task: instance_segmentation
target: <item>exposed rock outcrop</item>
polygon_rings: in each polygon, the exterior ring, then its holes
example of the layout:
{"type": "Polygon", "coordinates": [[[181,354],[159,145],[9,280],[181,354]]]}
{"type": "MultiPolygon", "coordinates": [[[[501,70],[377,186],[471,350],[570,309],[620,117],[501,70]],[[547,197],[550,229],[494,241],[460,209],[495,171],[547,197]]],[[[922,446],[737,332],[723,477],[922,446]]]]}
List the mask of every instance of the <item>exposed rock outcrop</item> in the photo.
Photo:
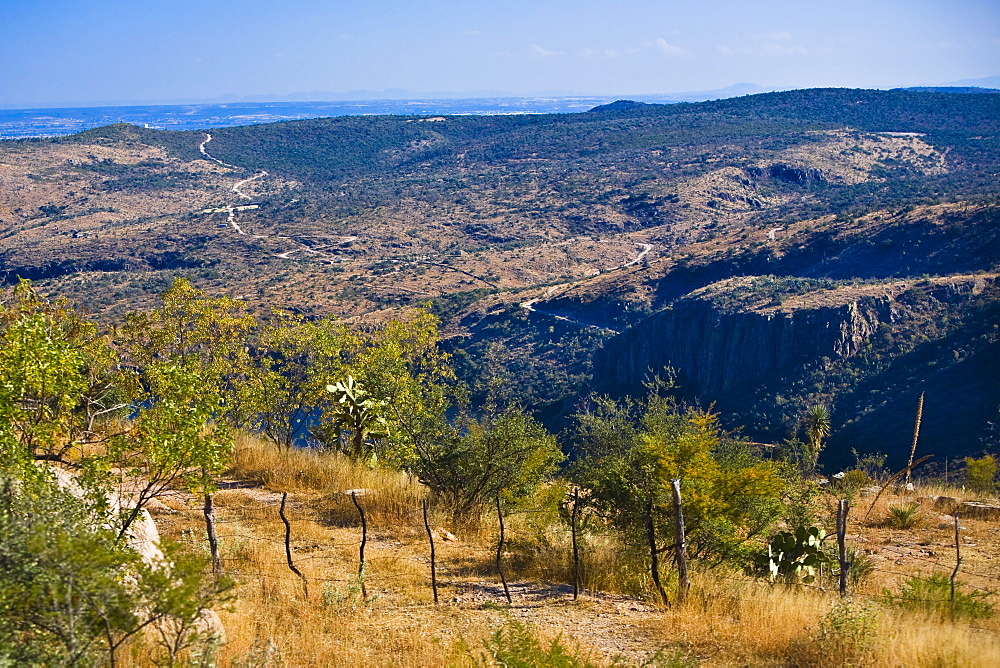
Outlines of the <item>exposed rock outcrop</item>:
{"type": "Polygon", "coordinates": [[[824,357],[848,357],[860,350],[882,323],[892,319],[892,305],[888,297],[866,297],[843,305],[785,312],[744,312],[728,313],[706,300],[686,298],[611,341],[595,360],[595,373],[601,384],[612,386],[637,386],[650,370],[670,366],[679,370],[682,386],[700,397],[729,394],[776,374],[783,374],[804,363],[824,357]]]}
{"type": "Polygon", "coordinates": [[[761,179],[766,178],[778,180],[797,185],[808,185],[827,181],[822,170],[809,168],[796,168],[780,162],[766,167],[751,167],[746,170],[748,175],[754,179],[761,179]]]}
{"type": "Polygon", "coordinates": [[[992,372],[1000,358],[1000,303],[996,276],[979,274],[879,282],[854,282],[772,276],[734,277],[697,289],[610,340],[594,355],[594,384],[599,392],[643,395],[643,382],[650,373],[662,375],[665,366],[677,370],[681,395],[714,407],[744,433],[758,439],[784,439],[806,406],[821,402],[833,409],[834,425],[826,456],[846,465],[852,449],[887,453],[895,466],[910,442],[917,396],[925,390],[933,409],[924,413],[920,445],[938,456],[962,456],[977,448],[1000,403],[1000,383],[992,372]]]}
{"type": "MultiPolygon", "coordinates": [[[[154,567],[168,566],[166,558],[159,545],[160,539],[157,527],[150,514],[146,509],[142,509],[130,526],[126,536],[126,545],[137,553],[144,563],[154,567]]],[[[217,612],[211,609],[200,610],[197,620],[189,626],[180,625],[177,620],[166,618],[159,622],[159,631],[169,636],[180,633],[193,634],[218,644],[224,644],[226,639],[224,626],[217,612]]],[[[85,499],[85,493],[76,481],[72,473],[64,469],[51,467],[56,483],[75,497],[85,499]]],[[[111,493],[109,497],[109,510],[113,513],[120,513],[124,503],[118,495],[111,493]]]]}

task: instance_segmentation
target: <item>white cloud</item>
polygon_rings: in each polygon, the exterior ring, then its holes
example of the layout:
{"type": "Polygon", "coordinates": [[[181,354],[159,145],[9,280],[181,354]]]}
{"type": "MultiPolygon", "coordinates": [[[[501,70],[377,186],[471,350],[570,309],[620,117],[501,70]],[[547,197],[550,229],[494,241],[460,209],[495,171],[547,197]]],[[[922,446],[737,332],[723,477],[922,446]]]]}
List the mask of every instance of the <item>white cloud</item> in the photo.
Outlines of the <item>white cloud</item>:
{"type": "Polygon", "coordinates": [[[617,51],[609,49],[594,49],[586,48],[579,52],[579,56],[590,58],[597,58],[601,57],[611,59],[619,57],[621,54],[617,51]]]}
{"type": "Polygon", "coordinates": [[[770,43],[766,43],[761,45],[760,49],[752,49],[749,51],[756,53],[763,53],[769,55],[807,55],[807,50],[803,47],[798,45],[792,46],[787,46],[779,44],[770,43]]]}
{"type": "Polygon", "coordinates": [[[662,38],[656,38],[656,44],[662,52],[670,56],[690,56],[691,52],[684,48],[667,42],[667,41],[662,38]]]}
{"type": "Polygon", "coordinates": [[[804,47],[800,45],[795,45],[781,44],[773,42],[766,42],[748,46],[735,48],[727,45],[717,45],[717,50],[724,56],[744,55],[757,56],[763,55],[770,56],[786,56],[791,55],[800,56],[804,56],[808,54],[808,50],[804,47]]]}
{"type": "Polygon", "coordinates": [[[565,53],[561,51],[551,51],[537,44],[532,44],[530,47],[530,51],[535,55],[545,57],[550,57],[559,56],[565,53]]]}
{"type": "Polygon", "coordinates": [[[479,35],[480,31],[476,29],[470,29],[465,31],[465,34],[470,35],[479,35]]]}
{"type": "Polygon", "coordinates": [[[754,35],[750,38],[756,41],[764,41],[768,42],[783,41],[787,41],[792,39],[792,35],[784,32],[773,32],[769,33],[766,33],[754,35]]]}

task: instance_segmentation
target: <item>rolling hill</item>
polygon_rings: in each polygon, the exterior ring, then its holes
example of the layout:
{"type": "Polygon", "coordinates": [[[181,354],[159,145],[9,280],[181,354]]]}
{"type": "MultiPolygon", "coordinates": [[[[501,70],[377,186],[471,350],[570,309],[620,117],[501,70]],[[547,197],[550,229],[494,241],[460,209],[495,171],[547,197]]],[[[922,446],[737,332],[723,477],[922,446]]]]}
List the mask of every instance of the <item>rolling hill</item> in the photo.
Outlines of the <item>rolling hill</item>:
{"type": "Polygon", "coordinates": [[[835,429],[828,454],[831,467],[858,451],[907,452],[917,394],[928,392],[922,450],[958,456],[995,446],[1000,391],[996,273],[1000,264],[1000,96],[992,94],[813,89],[671,105],[617,103],[574,114],[499,116],[388,116],[315,119],[195,132],[166,132],[116,124],[64,138],[0,142],[0,276],[32,278],[46,291],[107,317],[151,303],[174,275],[186,275],[208,291],[242,297],[262,311],[281,306],[310,315],[376,320],[398,308],[426,303],[444,318],[455,366],[476,392],[491,365],[516,380],[512,396],[556,425],[588,391],[641,392],[646,371],[676,366],[681,389],[689,399],[715,405],[752,438],[774,442],[785,437],[806,405],[831,404],[835,429]]]}

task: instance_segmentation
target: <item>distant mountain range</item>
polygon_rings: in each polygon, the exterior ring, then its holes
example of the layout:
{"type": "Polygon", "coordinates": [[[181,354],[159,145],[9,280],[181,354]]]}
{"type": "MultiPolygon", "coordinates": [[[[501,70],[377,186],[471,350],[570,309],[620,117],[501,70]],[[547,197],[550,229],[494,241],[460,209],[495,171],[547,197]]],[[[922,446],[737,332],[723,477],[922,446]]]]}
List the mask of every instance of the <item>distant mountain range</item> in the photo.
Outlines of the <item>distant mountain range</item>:
{"type": "MultiPolygon", "coordinates": [[[[258,103],[323,102],[386,102],[480,100],[500,99],[513,100],[541,100],[586,99],[614,100],[624,95],[578,92],[562,90],[541,91],[529,95],[497,90],[449,91],[417,91],[396,88],[379,90],[329,91],[305,91],[286,94],[262,94],[248,95],[224,94],[210,98],[188,98],[157,100],[126,100],[72,101],[53,102],[41,105],[11,104],[0,104],[0,109],[64,109],[141,107],[187,105],[213,105],[258,103]]],[[[723,88],[688,92],[628,94],[624,96],[649,101],[704,101],[764,92],[784,90],[776,87],[766,87],[751,83],[737,83],[723,88]]]]}
{"type": "Polygon", "coordinates": [[[940,86],[955,87],[970,87],[989,88],[1000,89],[1000,75],[974,79],[966,79],[949,82],[944,84],[940,84],[940,86]]]}
{"type": "MultiPolygon", "coordinates": [[[[611,99],[622,96],[589,93],[585,94],[569,91],[542,91],[532,95],[520,95],[507,91],[495,91],[485,90],[458,92],[422,92],[403,89],[386,89],[382,90],[362,90],[343,92],[317,91],[292,93],[287,95],[257,95],[247,96],[225,95],[213,100],[205,100],[206,103],[240,102],[305,102],[328,101],[415,100],[458,100],[500,98],[511,99],[538,99],[542,98],[569,99],[579,98],[588,99],[594,98],[611,99]]],[[[626,97],[648,101],[705,101],[780,90],[774,87],[766,87],[751,83],[738,83],[723,88],[688,92],[626,95],[626,97]]]]}
{"type": "MultiPolygon", "coordinates": [[[[548,96],[520,97],[477,91],[475,96],[447,93],[425,94],[395,89],[380,91],[355,91],[347,93],[310,92],[281,96],[273,95],[253,96],[239,100],[234,96],[225,96],[209,102],[155,105],[68,106],[61,108],[0,110],[0,139],[9,139],[66,135],[96,127],[122,122],[148,128],[180,130],[205,129],[315,118],[362,115],[496,115],[582,112],[616,100],[615,96],[584,96],[561,93],[548,96]]],[[[755,84],[741,83],[721,89],[665,95],[640,95],[633,98],[648,103],[696,102],[728,98],[769,91],[755,84]]]]}
{"type": "Polygon", "coordinates": [[[952,94],[993,94],[1000,93],[1000,89],[969,86],[964,87],[946,86],[920,86],[918,87],[910,87],[895,89],[904,91],[915,92],[947,93],[952,94]]]}

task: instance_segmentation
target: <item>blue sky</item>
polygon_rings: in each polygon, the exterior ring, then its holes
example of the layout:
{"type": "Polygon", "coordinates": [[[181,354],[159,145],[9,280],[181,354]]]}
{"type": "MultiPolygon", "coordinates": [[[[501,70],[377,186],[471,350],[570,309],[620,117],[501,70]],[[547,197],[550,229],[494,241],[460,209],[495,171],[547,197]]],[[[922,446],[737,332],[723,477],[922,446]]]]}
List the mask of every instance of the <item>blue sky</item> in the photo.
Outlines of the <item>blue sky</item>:
{"type": "Polygon", "coordinates": [[[703,1],[477,0],[285,0],[0,0],[0,105],[42,106],[58,104],[211,99],[226,94],[243,96],[305,92],[404,89],[420,92],[629,95],[708,90],[744,81],[779,88],[820,86],[885,87],[930,84],[1000,75],[1000,4],[997,0],[901,1],[703,1]]]}

